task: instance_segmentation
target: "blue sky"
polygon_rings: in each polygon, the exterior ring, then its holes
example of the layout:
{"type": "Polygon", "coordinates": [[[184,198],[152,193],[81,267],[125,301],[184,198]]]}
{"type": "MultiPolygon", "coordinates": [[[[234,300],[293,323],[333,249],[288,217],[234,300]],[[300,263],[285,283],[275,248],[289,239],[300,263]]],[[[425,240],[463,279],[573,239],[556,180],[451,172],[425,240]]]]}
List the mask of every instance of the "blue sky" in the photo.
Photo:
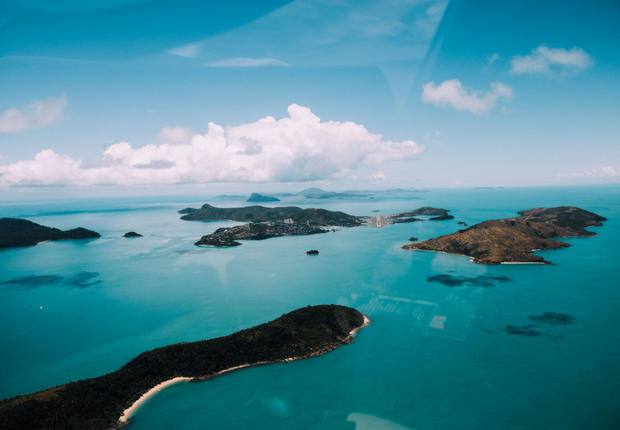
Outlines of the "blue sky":
{"type": "Polygon", "coordinates": [[[620,7],[617,2],[533,1],[317,1],[223,2],[143,0],[77,1],[3,0],[0,11],[0,194],[48,193],[50,189],[79,193],[94,189],[111,193],[238,189],[296,190],[315,185],[328,189],[412,187],[535,186],[620,183],[620,7]]]}

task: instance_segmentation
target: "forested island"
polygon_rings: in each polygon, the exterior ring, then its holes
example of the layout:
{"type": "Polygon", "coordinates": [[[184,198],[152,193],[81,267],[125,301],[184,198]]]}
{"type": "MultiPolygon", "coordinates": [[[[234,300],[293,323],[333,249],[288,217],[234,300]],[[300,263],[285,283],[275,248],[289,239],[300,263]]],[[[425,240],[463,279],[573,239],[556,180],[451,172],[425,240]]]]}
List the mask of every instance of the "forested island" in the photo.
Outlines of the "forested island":
{"type": "Polygon", "coordinates": [[[275,197],[266,195],[259,193],[252,193],[250,197],[247,201],[248,202],[257,202],[255,203],[264,202],[276,202],[281,200],[275,197]]]}
{"type": "Polygon", "coordinates": [[[404,245],[402,249],[436,251],[472,257],[475,263],[491,265],[506,263],[529,263],[552,264],[541,257],[531,253],[540,250],[559,249],[569,247],[567,243],[550,239],[566,237],[591,237],[597,234],[584,229],[588,227],[599,226],[607,219],[594,213],[573,206],[562,206],[554,208],[537,208],[518,212],[519,217],[507,219],[486,221],[448,235],[413,244],[404,245]]]}
{"type": "Polygon", "coordinates": [[[364,326],[366,318],[354,309],[337,305],[320,305],[302,308],[284,315],[270,322],[223,337],[195,342],[184,342],[144,352],[116,371],[100,377],[73,382],[31,394],[0,401],[0,430],[86,430],[103,430],[120,425],[119,419],[127,409],[144,394],[157,385],[177,377],[189,377],[194,382],[208,380],[226,370],[234,367],[290,361],[296,359],[315,357],[351,342],[354,331],[364,326]]]}
{"type": "Polygon", "coordinates": [[[314,234],[327,233],[329,230],[304,224],[290,222],[286,223],[282,222],[267,222],[263,223],[253,223],[227,228],[219,228],[213,233],[202,237],[195,245],[202,246],[226,247],[242,245],[235,240],[261,240],[276,237],[296,235],[309,235],[314,234]]]}
{"type": "Polygon", "coordinates": [[[449,210],[439,208],[427,207],[422,207],[415,210],[393,214],[386,217],[390,223],[401,223],[423,221],[421,218],[414,218],[417,216],[432,216],[428,221],[438,221],[454,219],[454,217],[448,214],[449,210]]]}
{"type": "Polygon", "coordinates": [[[80,227],[66,231],[62,231],[56,228],[47,227],[24,219],[14,218],[2,218],[0,221],[0,248],[7,248],[33,246],[45,241],[54,240],[82,239],[95,238],[101,237],[100,234],[80,227]]]}
{"type": "Polygon", "coordinates": [[[200,209],[187,208],[178,212],[184,215],[180,219],[191,221],[203,221],[226,220],[257,223],[260,222],[273,222],[278,221],[282,222],[289,220],[295,223],[317,226],[333,226],[352,227],[362,225],[364,221],[364,217],[358,217],[346,214],[346,213],[317,208],[309,209],[302,209],[294,206],[284,207],[269,208],[261,206],[253,206],[234,208],[220,208],[214,207],[208,204],[204,204],[200,209]]]}

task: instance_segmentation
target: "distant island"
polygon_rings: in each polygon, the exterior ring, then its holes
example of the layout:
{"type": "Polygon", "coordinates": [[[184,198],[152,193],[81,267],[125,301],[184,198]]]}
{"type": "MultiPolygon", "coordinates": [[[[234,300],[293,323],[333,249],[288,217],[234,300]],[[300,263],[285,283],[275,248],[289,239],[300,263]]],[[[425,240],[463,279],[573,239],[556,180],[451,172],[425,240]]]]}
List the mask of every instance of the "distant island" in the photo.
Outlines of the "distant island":
{"type": "Polygon", "coordinates": [[[596,233],[584,229],[587,227],[600,226],[606,218],[576,207],[563,206],[554,208],[537,208],[518,212],[519,217],[507,219],[486,221],[449,235],[413,244],[405,245],[403,249],[444,252],[472,257],[472,262],[490,265],[505,263],[529,263],[552,264],[539,256],[531,254],[535,251],[566,248],[569,244],[551,239],[566,237],[594,237],[596,233]]]}
{"type": "Polygon", "coordinates": [[[284,207],[269,208],[261,206],[251,206],[235,208],[220,208],[214,207],[208,204],[204,204],[200,209],[187,208],[178,212],[184,215],[180,219],[190,221],[205,221],[226,220],[244,222],[274,222],[276,221],[303,224],[314,226],[333,226],[352,227],[362,225],[364,221],[364,217],[358,217],[339,212],[316,208],[310,209],[302,209],[294,206],[284,207]]]}
{"type": "Polygon", "coordinates": [[[317,188],[310,188],[301,191],[296,194],[299,196],[303,196],[308,199],[324,199],[333,198],[356,197],[366,197],[372,195],[366,193],[353,191],[337,192],[330,192],[317,188]]]}
{"type": "Polygon", "coordinates": [[[363,226],[384,227],[388,224],[402,223],[422,220],[411,215],[440,215],[429,219],[433,221],[454,218],[447,214],[449,210],[426,207],[420,208],[413,211],[378,217],[355,216],[344,213],[317,208],[309,209],[302,209],[294,206],[270,208],[259,206],[253,206],[234,208],[217,208],[205,203],[200,209],[186,208],[178,211],[182,215],[181,220],[196,221],[206,221],[227,220],[249,223],[245,225],[226,228],[220,228],[213,233],[203,236],[194,245],[210,247],[230,247],[242,245],[236,240],[260,240],[274,237],[298,235],[307,235],[325,233],[331,230],[324,227],[352,227],[363,226]]]}
{"type": "Polygon", "coordinates": [[[415,216],[434,216],[428,219],[430,221],[438,221],[454,219],[454,217],[448,214],[449,210],[439,208],[427,207],[423,207],[410,211],[402,212],[386,216],[387,223],[392,224],[414,222],[425,221],[415,216]]]}
{"type": "Polygon", "coordinates": [[[250,197],[247,201],[248,202],[276,202],[281,200],[278,198],[258,193],[252,193],[250,197]]]}
{"type": "Polygon", "coordinates": [[[0,221],[0,248],[7,248],[33,246],[45,241],[56,240],[84,239],[101,237],[100,234],[80,227],[66,231],[62,231],[56,228],[47,227],[24,219],[14,218],[2,218],[0,221]]]}
{"type": "Polygon", "coordinates": [[[314,234],[327,233],[328,230],[303,224],[278,222],[252,223],[234,227],[217,229],[214,233],[204,236],[194,244],[198,246],[217,247],[228,247],[242,245],[235,240],[261,240],[276,237],[296,235],[310,235],[314,234]]]}
{"type": "Polygon", "coordinates": [[[142,237],[142,235],[133,231],[132,231],[125,233],[123,237],[127,238],[131,238],[142,237]]]}
{"type": "Polygon", "coordinates": [[[260,364],[279,363],[319,356],[340,346],[350,343],[355,331],[365,326],[368,321],[360,312],[347,307],[336,305],[320,305],[302,308],[284,315],[270,322],[223,337],[195,342],[184,342],[144,352],[114,372],[96,378],[81,380],[31,394],[2,400],[0,404],[0,429],[64,430],[68,429],[77,430],[87,429],[104,430],[124,425],[127,419],[126,412],[146,394],[157,392],[153,388],[176,380],[189,379],[193,382],[205,381],[229,371],[260,364]]]}

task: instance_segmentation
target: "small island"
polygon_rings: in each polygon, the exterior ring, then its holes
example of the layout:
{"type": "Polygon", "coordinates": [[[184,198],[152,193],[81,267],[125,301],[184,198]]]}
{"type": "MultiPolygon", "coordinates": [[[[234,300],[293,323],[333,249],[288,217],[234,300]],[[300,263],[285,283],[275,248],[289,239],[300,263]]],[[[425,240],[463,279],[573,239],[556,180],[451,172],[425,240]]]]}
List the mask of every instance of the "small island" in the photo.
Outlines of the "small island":
{"type": "Polygon", "coordinates": [[[142,235],[133,231],[132,231],[125,233],[123,237],[128,238],[133,238],[142,237],[142,235]]]}
{"type": "Polygon", "coordinates": [[[531,253],[540,250],[559,249],[569,247],[567,243],[551,239],[566,237],[591,237],[597,234],[584,229],[587,227],[600,226],[606,218],[580,208],[569,206],[552,208],[539,208],[518,212],[519,217],[507,219],[486,221],[449,235],[403,246],[402,249],[443,252],[471,257],[473,262],[488,265],[526,263],[552,264],[541,257],[531,253]]]}
{"type": "Polygon", "coordinates": [[[202,237],[202,238],[194,244],[198,246],[221,247],[228,247],[242,245],[235,240],[261,240],[275,237],[301,235],[308,235],[326,233],[330,231],[328,230],[303,224],[288,222],[266,222],[264,223],[251,223],[239,226],[227,228],[220,228],[213,233],[202,237]]]}
{"type": "Polygon", "coordinates": [[[276,202],[281,200],[275,197],[262,194],[258,193],[252,193],[250,197],[247,201],[248,202],[276,202]]]}
{"type": "Polygon", "coordinates": [[[449,210],[439,208],[427,207],[422,207],[412,211],[402,212],[386,216],[390,223],[404,223],[409,222],[424,221],[419,218],[414,218],[417,216],[434,216],[428,220],[431,221],[440,221],[445,220],[454,219],[454,217],[448,214],[449,210]]]}
{"type": "Polygon", "coordinates": [[[114,372],[96,378],[81,380],[31,394],[0,401],[0,429],[67,430],[87,429],[104,430],[125,425],[134,404],[157,392],[157,388],[181,380],[196,382],[208,380],[226,372],[252,366],[271,363],[282,363],[318,356],[350,343],[356,331],[368,324],[368,319],[354,309],[337,305],[321,305],[302,308],[286,314],[270,322],[223,337],[195,342],[184,342],[144,352],[114,372]]]}
{"type": "Polygon", "coordinates": [[[54,228],[43,226],[25,219],[13,218],[2,218],[0,221],[0,248],[7,248],[33,246],[46,241],[84,239],[97,238],[101,237],[99,233],[79,227],[71,230],[64,231],[54,228]]]}
{"type": "Polygon", "coordinates": [[[307,255],[319,255],[319,251],[317,250],[311,250],[306,252],[307,255]]]}

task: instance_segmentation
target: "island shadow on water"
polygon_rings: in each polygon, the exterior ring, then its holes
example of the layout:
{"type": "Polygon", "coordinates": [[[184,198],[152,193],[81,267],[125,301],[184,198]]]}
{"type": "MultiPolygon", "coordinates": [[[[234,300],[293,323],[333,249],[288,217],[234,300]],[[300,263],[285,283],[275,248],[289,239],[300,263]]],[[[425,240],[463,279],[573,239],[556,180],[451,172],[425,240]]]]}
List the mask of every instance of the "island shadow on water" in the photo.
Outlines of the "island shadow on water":
{"type": "Polygon", "coordinates": [[[457,276],[446,274],[438,274],[440,275],[427,276],[427,282],[436,282],[441,284],[450,288],[455,287],[469,286],[487,288],[491,288],[498,282],[506,283],[507,282],[512,282],[512,279],[506,276],[500,275],[481,275],[473,277],[461,276],[457,276]]]}
{"type": "Polygon", "coordinates": [[[28,276],[24,277],[14,278],[8,281],[0,282],[0,286],[7,290],[28,290],[42,287],[59,286],[67,286],[70,288],[76,288],[83,289],[92,287],[103,283],[101,279],[96,279],[100,274],[96,272],[89,272],[81,271],[69,276],[53,275],[28,276]]]}

